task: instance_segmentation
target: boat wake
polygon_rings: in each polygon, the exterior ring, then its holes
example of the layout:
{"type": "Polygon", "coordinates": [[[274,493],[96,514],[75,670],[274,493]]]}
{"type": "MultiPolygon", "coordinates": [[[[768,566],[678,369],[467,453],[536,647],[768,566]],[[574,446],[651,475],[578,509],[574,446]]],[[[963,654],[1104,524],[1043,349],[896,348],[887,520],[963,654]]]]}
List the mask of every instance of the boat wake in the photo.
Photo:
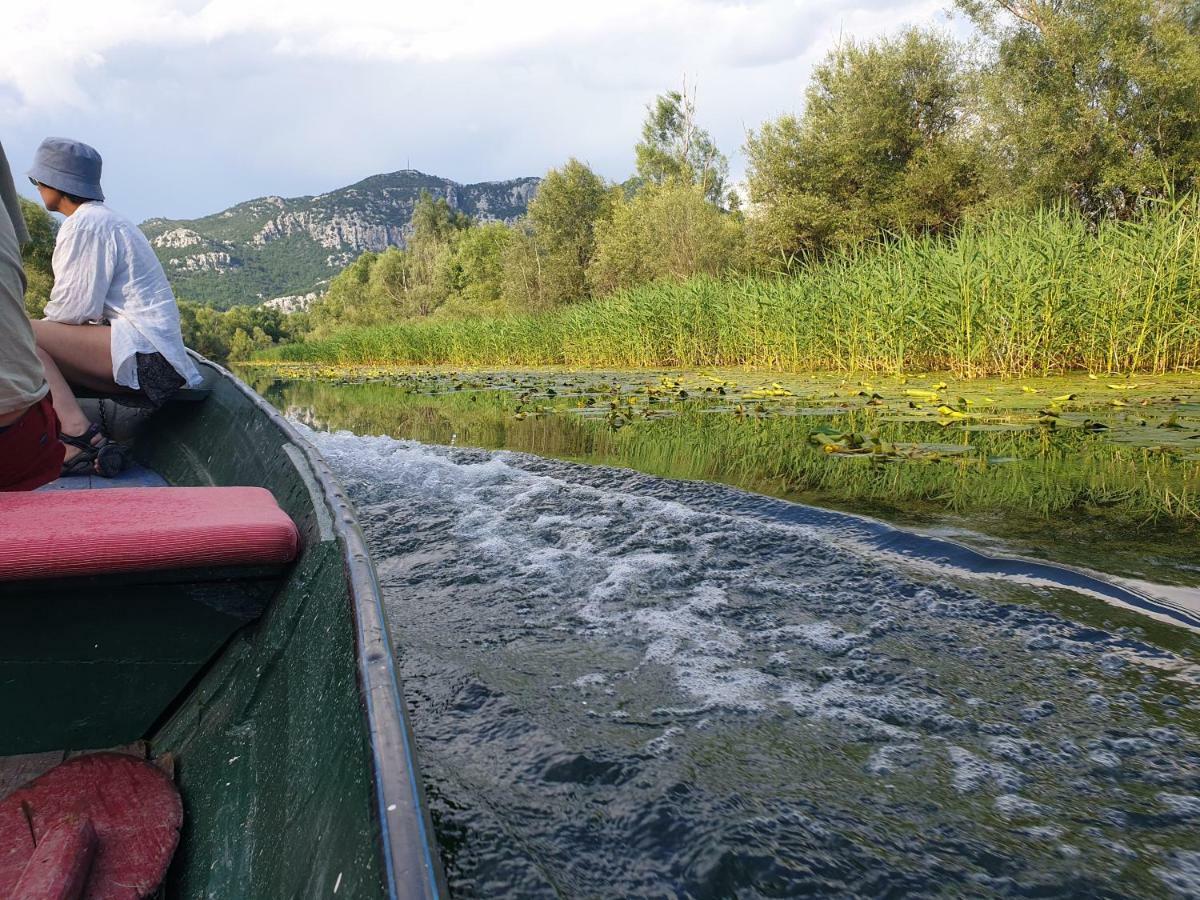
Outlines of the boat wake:
{"type": "Polygon", "coordinates": [[[435,447],[385,437],[308,433],[342,479],[357,507],[379,571],[451,887],[459,896],[793,896],[807,894],[1151,894],[1200,892],[1200,854],[1193,849],[1200,804],[1196,640],[1181,628],[1171,650],[1140,626],[1165,627],[1122,611],[1131,607],[1177,625],[1198,627],[1196,611],[1072,569],[984,555],[954,543],[727,488],[521,455],[435,447]]]}

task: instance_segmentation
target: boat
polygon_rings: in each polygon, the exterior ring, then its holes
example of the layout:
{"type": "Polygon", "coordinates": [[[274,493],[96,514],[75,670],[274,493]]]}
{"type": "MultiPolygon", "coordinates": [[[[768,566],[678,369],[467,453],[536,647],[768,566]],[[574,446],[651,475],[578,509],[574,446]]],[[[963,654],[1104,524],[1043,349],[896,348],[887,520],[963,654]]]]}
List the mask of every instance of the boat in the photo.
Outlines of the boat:
{"type": "Polygon", "coordinates": [[[138,745],[153,759],[168,760],[183,802],[183,831],[166,879],[166,896],[240,898],[308,897],[435,898],[446,893],[376,575],[353,510],[326,461],[281,415],[224,368],[197,356],[205,381],[144,420],[132,445],[137,467],[104,490],[76,491],[56,488],[99,487],[100,478],[63,479],[33,494],[0,495],[0,513],[20,501],[30,527],[78,528],[83,536],[54,553],[49,569],[2,573],[15,557],[0,540],[0,758],[0,794],[79,751],[138,745]],[[103,527],[88,529],[96,507],[121,520],[146,515],[164,536],[196,525],[187,502],[206,502],[218,519],[244,495],[218,492],[253,489],[295,526],[292,562],[238,558],[253,537],[232,536],[227,557],[205,540],[168,567],[147,562],[156,539],[132,548],[122,564],[103,527]],[[64,501],[93,508],[93,514],[54,512],[64,501]],[[125,513],[134,503],[148,504],[148,513],[125,513]]]}

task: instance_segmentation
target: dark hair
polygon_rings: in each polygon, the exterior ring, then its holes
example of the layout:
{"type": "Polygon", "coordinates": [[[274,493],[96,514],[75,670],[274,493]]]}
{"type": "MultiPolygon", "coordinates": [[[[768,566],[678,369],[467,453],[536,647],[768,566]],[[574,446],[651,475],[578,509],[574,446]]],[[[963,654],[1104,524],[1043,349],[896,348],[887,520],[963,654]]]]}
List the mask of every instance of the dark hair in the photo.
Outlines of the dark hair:
{"type": "Polygon", "coordinates": [[[29,180],[36,187],[47,187],[58,191],[67,199],[72,203],[76,205],[81,205],[88,202],[94,202],[93,198],[87,198],[72,194],[38,181],[30,175],[29,180]]]}

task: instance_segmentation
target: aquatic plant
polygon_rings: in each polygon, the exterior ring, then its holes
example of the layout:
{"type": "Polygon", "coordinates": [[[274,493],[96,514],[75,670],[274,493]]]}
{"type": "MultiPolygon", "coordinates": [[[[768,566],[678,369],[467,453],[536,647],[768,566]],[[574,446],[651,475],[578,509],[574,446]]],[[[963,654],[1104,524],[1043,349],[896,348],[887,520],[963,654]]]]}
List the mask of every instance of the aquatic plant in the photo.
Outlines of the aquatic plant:
{"type": "Polygon", "coordinates": [[[991,534],[1014,536],[1031,551],[1073,561],[1102,552],[1107,564],[1120,555],[1134,572],[1153,559],[1190,555],[1200,528],[1200,384],[1187,376],[956,381],[938,376],[847,378],[835,376],[746,376],[739,373],[439,372],[293,365],[246,370],[275,404],[315,426],[416,439],[429,443],[520,450],[538,455],[634,468],[665,477],[725,482],[758,492],[861,511],[894,520],[945,525],[947,518],[991,534]]]}

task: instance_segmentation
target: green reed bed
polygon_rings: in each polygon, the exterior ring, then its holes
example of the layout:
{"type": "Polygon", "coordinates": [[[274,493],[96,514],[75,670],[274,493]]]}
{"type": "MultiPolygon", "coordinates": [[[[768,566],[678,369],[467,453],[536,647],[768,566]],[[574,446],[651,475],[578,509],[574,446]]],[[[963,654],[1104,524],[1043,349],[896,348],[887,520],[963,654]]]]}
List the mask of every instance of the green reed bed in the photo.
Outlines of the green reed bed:
{"type": "Polygon", "coordinates": [[[654,283],[546,313],[487,319],[437,320],[346,330],[322,339],[275,348],[260,355],[267,360],[362,364],[481,366],[676,367],[749,367],[788,372],[819,371],[901,372],[941,370],[963,376],[1048,374],[1072,370],[1164,373],[1200,368],[1200,198],[1154,206],[1136,221],[1107,221],[1092,230],[1082,218],[1060,209],[1028,215],[1001,212],[962,228],[954,238],[904,237],[844,254],[786,277],[735,276],[654,283]]]}

